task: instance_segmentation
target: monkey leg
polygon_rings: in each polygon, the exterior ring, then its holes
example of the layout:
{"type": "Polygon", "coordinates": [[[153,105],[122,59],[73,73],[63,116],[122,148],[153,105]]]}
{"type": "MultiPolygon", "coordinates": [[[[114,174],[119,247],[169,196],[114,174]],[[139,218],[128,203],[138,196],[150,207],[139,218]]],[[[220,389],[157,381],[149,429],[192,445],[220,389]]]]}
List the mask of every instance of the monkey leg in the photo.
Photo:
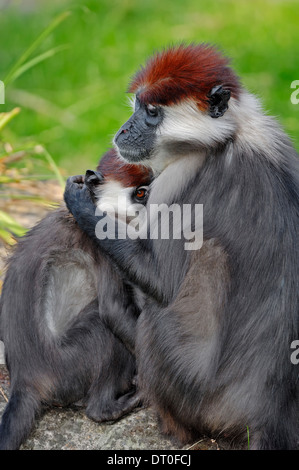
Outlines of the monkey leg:
{"type": "MultiPolygon", "coordinates": [[[[134,408],[139,401],[133,397],[137,386],[133,383],[136,371],[135,357],[118,337],[117,338],[105,321],[100,317],[98,301],[95,299],[82,309],[58,338],[55,342],[55,347],[57,351],[57,363],[54,368],[56,372],[55,397],[54,401],[65,405],[73,403],[82,398],[87,407],[86,412],[87,416],[96,421],[113,420],[134,408]]],[[[120,307],[119,314],[124,314],[120,307]]]]}
{"type": "Polygon", "coordinates": [[[86,411],[86,415],[91,419],[98,422],[107,421],[113,421],[128,413],[141,404],[141,399],[140,395],[136,390],[136,384],[134,383],[136,363],[134,357],[122,343],[107,329],[104,335],[102,330],[101,337],[105,351],[103,351],[101,358],[101,364],[99,372],[98,379],[94,381],[89,391],[86,411]]]}
{"type": "Polygon", "coordinates": [[[41,401],[37,399],[33,391],[25,387],[24,386],[24,391],[17,390],[13,390],[9,401],[4,411],[0,428],[0,450],[17,450],[23,441],[27,438],[33,427],[35,420],[41,409],[41,401]]]}

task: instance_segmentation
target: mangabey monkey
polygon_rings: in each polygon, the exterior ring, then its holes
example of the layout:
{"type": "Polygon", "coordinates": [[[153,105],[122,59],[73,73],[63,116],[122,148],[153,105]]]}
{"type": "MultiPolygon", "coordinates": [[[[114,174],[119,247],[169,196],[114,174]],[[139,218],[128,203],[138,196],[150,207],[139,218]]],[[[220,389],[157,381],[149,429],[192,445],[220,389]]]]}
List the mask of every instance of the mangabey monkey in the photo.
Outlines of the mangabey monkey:
{"type": "MultiPolygon", "coordinates": [[[[97,421],[117,419],[138,405],[140,399],[134,385],[135,364],[134,351],[136,321],[140,310],[138,304],[142,299],[122,278],[96,244],[83,233],[74,219],[64,207],[50,213],[25,236],[19,240],[16,250],[9,263],[1,298],[1,337],[5,345],[6,362],[10,373],[11,387],[11,396],[3,415],[0,431],[0,449],[17,449],[28,435],[43,404],[70,404],[83,399],[87,416],[97,421]]],[[[125,196],[124,207],[117,208],[125,213],[127,205],[136,201],[145,205],[147,187],[138,184],[148,185],[151,178],[150,170],[142,166],[124,164],[113,149],[102,157],[97,172],[89,170],[84,184],[100,208],[107,199],[110,204],[118,203],[118,196],[125,196]]],[[[75,181],[83,187],[83,177],[74,177],[75,181]]]]}
{"type": "Polygon", "coordinates": [[[127,277],[147,293],[147,301],[138,321],[137,336],[138,374],[148,398],[159,412],[166,431],[185,439],[191,434],[205,432],[215,436],[225,436],[235,442],[243,437],[249,427],[251,449],[286,449],[295,447],[298,436],[299,369],[290,361],[290,345],[299,334],[299,160],[292,144],[273,118],[264,114],[257,99],[244,89],[226,59],[213,47],[203,44],[172,47],[153,56],[132,80],[129,91],[135,93],[135,112],[116,134],[115,144],[121,156],[130,163],[145,163],[161,173],[153,181],[147,205],[148,212],[153,203],[188,205],[203,204],[203,247],[199,250],[184,250],[184,239],[135,239],[97,240],[95,236],[96,217],[89,193],[71,181],[67,183],[65,197],[67,205],[80,225],[110,256],[127,277]]]}

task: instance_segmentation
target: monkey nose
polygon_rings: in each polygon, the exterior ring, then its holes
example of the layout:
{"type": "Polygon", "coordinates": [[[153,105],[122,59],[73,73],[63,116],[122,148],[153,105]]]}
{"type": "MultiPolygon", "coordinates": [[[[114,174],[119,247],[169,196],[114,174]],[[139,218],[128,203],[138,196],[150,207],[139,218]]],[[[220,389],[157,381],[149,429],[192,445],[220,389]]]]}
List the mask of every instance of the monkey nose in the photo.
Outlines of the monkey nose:
{"type": "Polygon", "coordinates": [[[123,139],[128,139],[130,136],[131,128],[131,124],[129,121],[122,126],[116,134],[114,140],[115,143],[117,144],[120,139],[120,143],[123,139]]]}

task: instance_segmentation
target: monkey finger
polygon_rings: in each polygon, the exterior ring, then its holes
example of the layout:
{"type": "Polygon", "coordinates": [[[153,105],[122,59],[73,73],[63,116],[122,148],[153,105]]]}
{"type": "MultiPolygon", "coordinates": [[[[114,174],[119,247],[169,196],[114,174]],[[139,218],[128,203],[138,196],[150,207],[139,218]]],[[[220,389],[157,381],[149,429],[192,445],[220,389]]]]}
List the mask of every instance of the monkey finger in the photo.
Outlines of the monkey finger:
{"type": "Polygon", "coordinates": [[[82,175],[74,175],[76,176],[72,176],[68,179],[73,183],[82,184],[84,183],[84,176],[82,175]]]}
{"type": "Polygon", "coordinates": [[[84,181],[86,186],[89,187],[90,190],[92,190],[95,185],[98,185],[102,183],[104,179],[104,178],[101,172],[92,170],[87,170],[85,176],[84,181]]]}
{"type": "Polygon", "coordinates": [[[66,183],[66,187],[70,187],[72,184],[76,189],[80,189],[83,187],[84,181],[84,176],[82,175],[76,175],[68,178],[66,183]]]}

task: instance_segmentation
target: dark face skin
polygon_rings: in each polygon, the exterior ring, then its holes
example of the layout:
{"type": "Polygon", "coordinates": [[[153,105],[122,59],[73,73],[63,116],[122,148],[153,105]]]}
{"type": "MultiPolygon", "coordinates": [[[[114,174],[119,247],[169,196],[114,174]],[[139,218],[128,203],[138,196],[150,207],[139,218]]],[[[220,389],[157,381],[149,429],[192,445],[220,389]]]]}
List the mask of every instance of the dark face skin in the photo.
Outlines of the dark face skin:
{"type": "Polygon", "coordinates": [[[156,133],[158,127],[161,123],[163,119],[163,111],[160,106],[146,105],[140,102],[137,95],[136,97],[135,112],[129,119],[120,129],[115,136],[114,143],[116,144],[121,155],[126,161],[133,163],[148,159],[150,158],[153,149],[155,145],[156,133]]]}
{"type": "MultiPolygon", "coordinates": [[[[141,103],[136,94],[135,111],[126,123],[120,128],[115,137],[114,142],[123,158],[130,163],[137,163],[151,158],[152,151],[155,147],[157,131],[158,126],[162,123],[164,115],[163,107],[154,105],[141,103]]],[[[209,104],[208,114],[213,118],[218,118],[222,116],[228,108],[228,102],[230,98],[230,91],[225,89],[221,84],[212,88],[208,96],[209,104]]],[[[177,143],[174,144],[177,148],[177,143]]]]}

